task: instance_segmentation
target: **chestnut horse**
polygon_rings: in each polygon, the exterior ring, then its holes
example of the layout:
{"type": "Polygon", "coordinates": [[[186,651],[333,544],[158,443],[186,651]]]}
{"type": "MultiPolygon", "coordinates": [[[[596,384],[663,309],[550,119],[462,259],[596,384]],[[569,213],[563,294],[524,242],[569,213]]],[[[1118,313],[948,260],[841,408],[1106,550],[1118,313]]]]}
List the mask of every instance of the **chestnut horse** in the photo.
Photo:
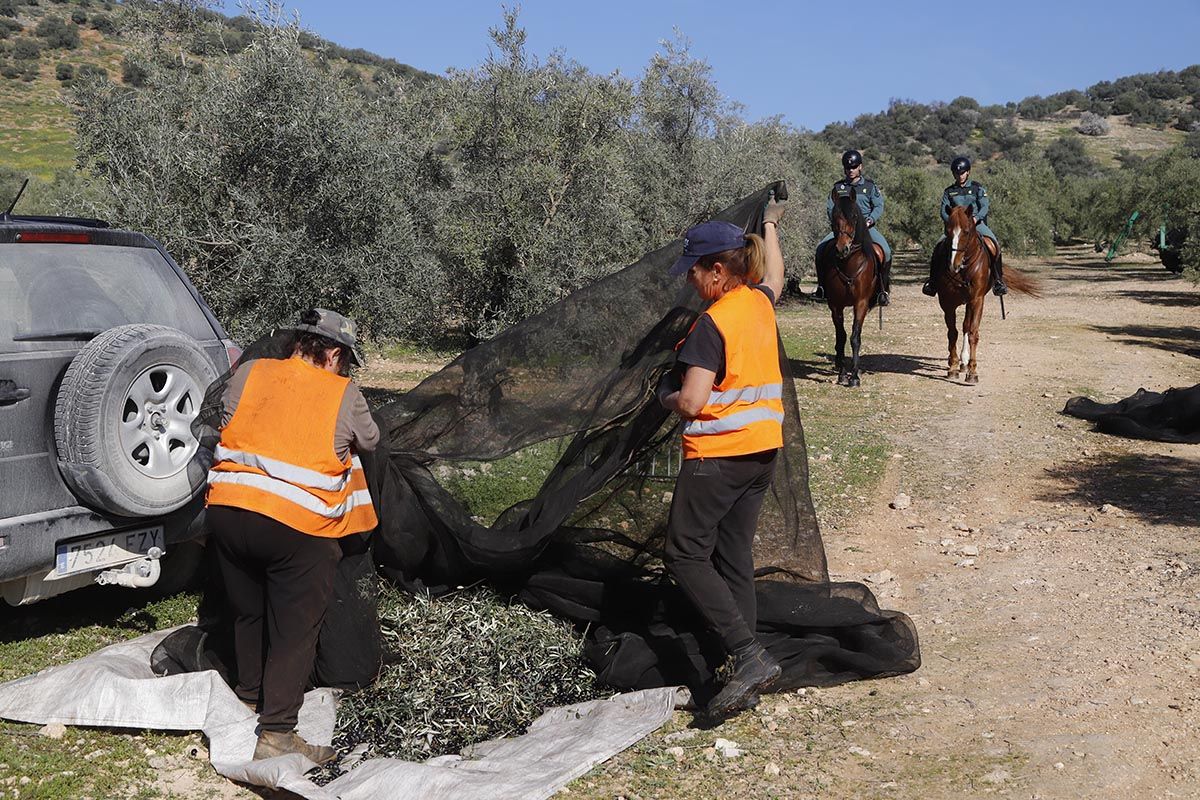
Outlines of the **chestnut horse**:
{"type": "Polygon", "coordinates": [[[830,194],[833,201],[832,224],[833,240],[818,251],[816,268],[821,277],[836,333],[836,362],[839,385],[854,387],[860,386],[859,365],[862,327],[868,312],[874,306],[878,290],[883,254],[872,242],[866,221],[858,205],[853,186],[839,183],[830,194]],[[845,347],[847,337],[844,320],[845,308],[853,308],[853,320],[851,332],[852,365],[848,375],[846,370],[845,347]]]}
{"type": "Polygon", "coordinates": [[[955,206],[945,224],[945,240],[934,253],[935,263],[942,262],[934,271],[934,286],[945,317],[949,348],[948,377],[958,377],[966,369],[965,383],[978,384],[977,351],[980,322],[986,297],[992,284],[992,260],[1008,286],[1014,292],[1036,297],[1040,296],[1040,283],[1015,269],[1004,267],[998,245],[979,234],[974,219],[966,206],[955,206]],[[962,305],[966,306],[962,325],[963,341],[960,355],[959,334],[956,328],[956,309],[962,305]],[[966,352],[969,343],[969,362],[966,352]],[[947,257],[942,261],[943,250],[947,257]]]}

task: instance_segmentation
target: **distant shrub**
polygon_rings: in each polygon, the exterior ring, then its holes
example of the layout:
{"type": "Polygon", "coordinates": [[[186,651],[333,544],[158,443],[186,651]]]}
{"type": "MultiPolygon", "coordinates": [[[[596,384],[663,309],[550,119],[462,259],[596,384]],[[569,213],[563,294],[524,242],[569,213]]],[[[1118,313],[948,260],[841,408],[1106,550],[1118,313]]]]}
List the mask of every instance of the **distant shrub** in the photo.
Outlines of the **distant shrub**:
{"type": "Polygon", "coordinates": [[[260,23],[253,19],[244,15],[240,15],[228,19],[224,21],[225,26],[233,30],[249,33],[253,33],[260,27],[260,23]]]}
{"type": "Polygon", "coordinates": [[[1017,112],[1022,118],[1030,120],[1038,120],[1043,118],[1054,110],[1050,101],[1040,96],[1032,96],[1020,101],[1017,106],[1017,112]]]}
{"type": "Polygon", "coordinates": [[[90,23],[92,28],[101,33],[107,35],[117,32],[117,26],[114,20],[108,14],[99,13],[91,16],[90,23]]]}
{"type": "Polygon", "coordinates": [[[5,63],[0,69],[0,74],[9,79],[16,79],[20,77],[23,71],[13,63],[5,63]]]}
{"type": "Polygon", "coordinates": [[[1070,136],[1061,136],[1046,147],[1045,157],[1060,180],[1066,177],[1084,177],[1094,174],[1097,169],[1097,164],[1087,154],[1082,142],[1079,138],[1070,136]]]}
{"type": "Polygon", "coordinates": [[[23,67],[21,78],[24,82],[34,82],[39,76],[38,62],[27,62],[22,65],[23,67]]]}
{"type": "Polygon", "coordinates": [[[84,10],[78,8],[73,10],[70,17],[72,22],[77,25],[82,25],[87,22],[88,16],[84,10]]]}
{"type": "Polygon", "coordinates": [[[36,40],[25,37],[20,37],[14,40],[10,51],[15,61],[29,61],[39,59],[41,54],[41,46],[36,40]]]}
{"type": "Polygon", "coordinates": [[[1110,131],[1110,124],[1107,119],[1089,111],[1086,111],[1081,114],[1079,123],[1075,128],[1080,134],[1091,136],[1100,136],[1107,135],[1110,131]]]}
{"type": "Polygon", "coordinates": [[[122,80],[125,84],[136,87],[140,87],[145,85],[149,77],[149,73],[146,67],[139,62],[127,56],[122,60],[122,80]]]}
{"type": "Polygon", "coordinates": [[[19,32],[23,30],[23,26],[14,19],[4,17],[0,17],[0,30],[4,31],[4,38],[13,33],[19,32]]]}
{"type": "Polygon", "coordinates": [[[1169,123],[1173,115],[1171,109],[1163,103],[1151,100],[1132,112],[1129,118],[1132,123],[1150,124],[1162,127],[1169,123]]]}
{"type": "Polygon", "coordinates": [[[1177,129],[1187,132],[1200,131],[1200,111],[1193,110],[1189,109],[1181,112],[1174,126],[1177,129]]]}
{"type": "Polygon", "coordinates": [[[348,65],[339,72],[339,78],[351,84],[358,84],[362,82],[362,77],[358,70],[351,65],[348,65]]]}
{"type": "Polygon", "coordinates": [[[1195,130],[1187,135],[1185,139],[1184,146],[1185,151],[1189,153],[1193,158],[1200,159],[1200,130],[1195,130]]]}
{"type": "Polygon", "coordinates": [[[63,82],[73,80],[75,76],[75,69],[72,64],[65,62],[60,62],[56,65],[55,74],[56,79],[63,82]]]}
{"type": "Polygon", "coordinates": [[[17,4],[12,0],[0,0],[0,16],[11,17],[17,17],[17,4]]]}
{"type": "Polygon", "coordinates": [[[77,28],[58,17],[47,15],[39,23],[35,30],[35,34],[45,40],[47,47],[59,49],[76,49],[80,44],[80,38],[77,28]]]}
{"type": "Polygon", "coordinates": [[[92,64],[80,64],[76,70],[76,78],[80,80],[97,79],[107,81],[109,77],[107,69],[100,65],[92,64]]]}

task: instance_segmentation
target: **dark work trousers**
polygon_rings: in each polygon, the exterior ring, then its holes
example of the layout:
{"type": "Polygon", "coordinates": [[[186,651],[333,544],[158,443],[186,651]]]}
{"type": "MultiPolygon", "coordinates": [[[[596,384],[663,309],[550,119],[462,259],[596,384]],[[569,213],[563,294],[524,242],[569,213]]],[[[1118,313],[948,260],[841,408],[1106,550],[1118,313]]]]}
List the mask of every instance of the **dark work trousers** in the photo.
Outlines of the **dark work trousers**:
{"type": "Polygon", "coordinates": [[[264,515],[233,507],[209,506],[207,519],[226,593],[234,615],[234,641],[238,680],[235,692],[244,701],[255,705],[261,700],[259,721],[262,730],[285,732],[294,730],[306,685],[314,665],[318,633],[331,598],[336,570],[342,553],[338,539],[306,535],[264,515]]]}
{"type": "Polygon", "coordinates": [[[774,473],[777,449],[745,456],[685,460],[677,479],[668,522],[665,563],[681,589],[729,651],[753,638],[757,619],[752,544],[763,499],[774,473]]]}

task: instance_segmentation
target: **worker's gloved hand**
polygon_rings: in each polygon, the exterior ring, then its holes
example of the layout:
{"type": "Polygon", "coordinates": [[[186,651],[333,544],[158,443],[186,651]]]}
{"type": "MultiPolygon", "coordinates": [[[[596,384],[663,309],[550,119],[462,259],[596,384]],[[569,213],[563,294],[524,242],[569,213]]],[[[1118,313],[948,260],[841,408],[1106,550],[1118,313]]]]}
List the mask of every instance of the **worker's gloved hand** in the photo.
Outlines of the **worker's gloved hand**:
{"type": "Polygon", "coordinates": [[[763,217],[764,223],[769,222],[773,222],[777,224],[784,215],[786,211],[787,205],[786,201],[777,200],[772,192],[771,197],[764,208],[763,217]]]}
{"type": "Polygon", "coordinates": [[[665,407],[666,398],[671,394],[678,391],[682,388],[682,382],[676,369],[672,369],[661,376],[655,390],[655,395],[659,403],[665,407]]]}
{"type": "Polygon", "coordinates": [[[866,218],[866,226],[869,228],[874,226],[874,220],[870,218],[866,218]]]}

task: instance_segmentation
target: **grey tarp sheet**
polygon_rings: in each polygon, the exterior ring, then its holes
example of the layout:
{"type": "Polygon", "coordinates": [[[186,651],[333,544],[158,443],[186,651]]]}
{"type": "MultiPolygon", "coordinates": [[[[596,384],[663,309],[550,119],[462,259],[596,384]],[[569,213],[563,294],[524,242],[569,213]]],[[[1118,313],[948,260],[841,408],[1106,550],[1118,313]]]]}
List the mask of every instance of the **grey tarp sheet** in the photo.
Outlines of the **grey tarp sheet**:
{"type": "MultiPolygon", "coordinates": [[[[0,718],[26,722],[162,730],[201,730],[208,737],[212,764],[220,775],[253,785],[285,789],[310,800],[364,800],[368,798],[545,798],[594,766],[643,738],[669,719],[676,705],[677,691],[671,687],[625,693],[610,698],[549,710],[533,723],[524,736],[487,742],[470,747],[466,758],[443,756],[421,764],[385,758],[369,760],[322,788],[303,777],[311,764],[299,754],[253,762],[256,719],[213,670],[157,678],[149,669],[151,651],[169,631],[160,631],[102,649],[82,659],[0,685],[0,718]]],[[[319,688],[306,694],[297,729],[308,741],[329,743],[334,728],[336,703],[333,691],[319,688]]]]}

